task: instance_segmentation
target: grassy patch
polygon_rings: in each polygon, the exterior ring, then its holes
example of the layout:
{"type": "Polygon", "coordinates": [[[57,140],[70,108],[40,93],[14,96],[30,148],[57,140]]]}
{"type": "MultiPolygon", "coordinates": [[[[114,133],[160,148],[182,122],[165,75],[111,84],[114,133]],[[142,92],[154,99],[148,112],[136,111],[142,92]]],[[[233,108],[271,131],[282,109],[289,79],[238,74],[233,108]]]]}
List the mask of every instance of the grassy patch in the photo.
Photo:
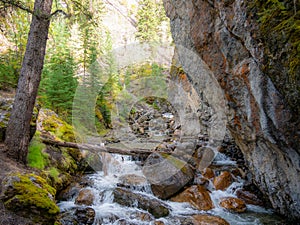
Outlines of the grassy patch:
{"type": "Polygon", "coordinates": [[[28,165],[31,167],[39,169],[44,169],[47,164],[48,158],[47,154],[43,153],[43,150],[47,147],[42,143],[40,142],[39,137],[37,134],[32,140],[29,147],[29,150],[27,158],[28,160],[28,165]]]}

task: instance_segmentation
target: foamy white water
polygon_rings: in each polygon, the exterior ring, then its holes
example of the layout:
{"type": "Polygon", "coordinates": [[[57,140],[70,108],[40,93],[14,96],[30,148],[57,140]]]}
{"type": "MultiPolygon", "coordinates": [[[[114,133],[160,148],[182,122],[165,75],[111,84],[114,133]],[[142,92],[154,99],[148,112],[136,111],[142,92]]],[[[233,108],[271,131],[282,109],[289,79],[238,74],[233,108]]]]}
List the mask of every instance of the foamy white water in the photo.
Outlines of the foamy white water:
{"type": "MultiPolygon", "coordinates": [[[[136,224],[140,225],[147,224],[153,224],[153,221],[141,221],[137,215],[139,213],[147,213],[146,211],[133,207],[125,207],[113,202],[113,188],[116,188],[118,183],[120,183],[120,177],[127,174],[134,174],[142,177],[144,176],[140,167],[129,157],[113,155],[113,163],[107,166],[108,170],[105,176],[103,171],[87,176],[92,182],[92,185],[87,188],[93,191],[95,198],[92,207],[95,210],[96,214],[94,225],[104,224],[102,225],[119,224],[124,220],[131,224],[136,224]]],[[[209,188],[211,192],[210,195],[215,208],[206,212],[197,210],[187,203],[180,203],[168,201],[164,201],[170,210],[170,214],[168,217],[158,219],[168,225],[181,225],[179,217],[191,216],[197,214],[209,214],[219,216],[225,219],[232,225],[263,225],[260,219],[261,216],[266,217],[272,217],[272,211],[257,206],[247,205],[247,212],[241,214],[231,213],[219,206],[220,199],[224,197],[236,197],[235,191],[243,186],[243,180],[240,179],[232,184],[226,191],[215,190],[211,184],[209,188]]],[[[62,212],[68,211],[81,206],[75,205],[75,199],[71,199],[68,201],[63,201],[58,204],[62,212]]],[[[146,183],[135,192],[155,198],[151,191],[150,184],[146,183]]],[[[228,159],[221,156],[223,158],[217,158],[218,163],[223,159],[228,163],[228,159]]]]}

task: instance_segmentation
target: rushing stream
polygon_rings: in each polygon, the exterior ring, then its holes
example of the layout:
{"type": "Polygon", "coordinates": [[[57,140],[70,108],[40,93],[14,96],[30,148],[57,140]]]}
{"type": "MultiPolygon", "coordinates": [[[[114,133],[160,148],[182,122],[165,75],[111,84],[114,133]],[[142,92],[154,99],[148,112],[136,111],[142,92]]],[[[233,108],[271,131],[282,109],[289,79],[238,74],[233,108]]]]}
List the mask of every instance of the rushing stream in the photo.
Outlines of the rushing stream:
{"type": "MultiPolygon", "coordinates": [[[[147,159],[143,157],[114,155],[107,153],[99,153],[99,158],[95,163],[101,165],[92,167],[98,172],[85,175],[79,183],[74,184],[67,190],[59,203],[61,214],[60,222],[64,225],[101,225],[107,225],[111,224],[118,225],[141,225],[145,224],[162,225],[191,225],[203,224],[195,222],[195,215],[208,215],[220,217],[226,220],[216,223],[208,222],[204,224],[240,225],[285,224],[283,220],[275,215],[271,210],[258,206],[243,203],[243,210],[239,213],[230,211],[220,206],[222,199],[232,197],[237,198],[237,192],[243,188],[245,181],[238,175],[233,175],[235,171],[243,168],[236,157],[236,162],[224,154],[219,152],[216,147],[202,136],[195,139],[179,139],[177,134],[181,132],[182,128],[174,111],[164,100],[147,99],[134,105],[135,110],[131,110],[128,121],[130,128],[124,126],[114,130],[120,143],[110,141],[104,145],[116,146],[121,145],[125,148],[131,145],[137,148],[147,148],[161,150],[169,150],[176,159],[183,159],[191,149],[192,153],[183,162],[189,162],[189,166],[196,168],[200,171],[208,166],[212,171],[213,177],[208,178],[202,173],[197,172],[191,176],[187,172],[183,172],[183,167],[178,168],[178,160],[171,159],[169,164],[168,160],[157,163],[157,154],[151,154],[147,159]],[[176,175],[171,180],[175,181],[175,185],[190,176],[191,180],[178,187],[177,192],[170,192],[170,186],[166,185],[162,189],[164,193],[176,193],[186,184],[187,188],[196,187],[204,190],[202,193],[198,192],[192,197],[205,206],[209,205],[205,212],[202,208],[193,206],[186,202],[186,197],[176,201],[158,199],[153,193],[153,178],[157,173],[161,181],[169,181],[168,171],[170,173],[170,164],[175,165],[176,175]],[[226,172],[234,178],[225,188],[216,188],[215,182],[212,178],[226,172]],[[214,155],[208,164],[201,164],[204,160],[208,148],[214,155]],[[156,169],[152,175],[145,168],[150,165],[151,157],[156,169]],[[200,160],[200,164],[192,165],[191,159],[200,160]],[[150,107],[157,100],[157,108],[150,107]],[[177,172],[184,174],[178,177],[177,172]]],[[[90,137],[88,143],[99,143],[100,139],[90,137]]],[[[108,136],[110,140],[115,139],[108,136]]],[[[168,200],[169,197],[162,197],[168,200]]]]}
{"type": "MultiPolygon", "coordinates": [[[[231,213],[219,206],[218,202],[221,197],[235,196],[235,192],[238,188],[243,186],[243,180],[241,179],[232,183],[230,187],[225,190],[227,191],[214,190],[213,185],[209,183],[210,195],[215,207],[208,211],[200,211],[193,208],[187,203],[178,203],[170,201],[164,201],[170,210],[169,216],[156,219],[146,211],[138,208],[133,203],[132,207],[126,207],[114,202],[113,190],[123,182],[121,178],[131,173],[139,177],[144,177],[140,165],[140,163],[127,156],[123,156],[113,155],[113,162],[111,158],[105,172],[101,171],[86,176],[89,185],[84,188],[93,192],[94,199],[90,207],[95,211],[94,221],[85,224],[102,224],[168,224],[170,225],[191,224],[183,222],[183,218],[191,215],[202,214],[208,214],[220,216],[233,225],[276,224],[281,224],[278,219],[271,211],[258,206],[251,205],[247,205],[247,211],[239,214],[235,213],[231,213]],[[157,223],[161,221],[164,223],[157,223]]],[[[63,213],[73,212],[77,208],[85,208],[81,205],[75,204],[76,195],[75,195],[67,201],[63,201],[58,204],[63,213]]],[[[150,185],[145,182],[133,187],[130,187],[132,191],[141,195],[145,195],[155,199],[151,191],[150,185]]],[[[215,159],[214,164],[226,166],[234,166],[234,162],[230,161],[223,154],[215,159]]],[[[72,224],[65,221],[65,224],[72,224]]]]}

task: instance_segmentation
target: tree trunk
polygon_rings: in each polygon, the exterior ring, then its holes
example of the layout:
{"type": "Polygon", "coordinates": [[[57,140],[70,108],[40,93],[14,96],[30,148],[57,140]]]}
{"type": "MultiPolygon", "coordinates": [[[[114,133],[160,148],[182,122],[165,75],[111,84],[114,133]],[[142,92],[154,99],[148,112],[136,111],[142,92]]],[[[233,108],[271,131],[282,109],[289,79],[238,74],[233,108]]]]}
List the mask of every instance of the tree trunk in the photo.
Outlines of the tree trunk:
{"type": "Polygon", "coordinates": [[[8,157],[25,164],[27,163],[27,159],[28,147],[30,139],[30,123],[41,77],[44,61],[45,52],[50,21],[50,16],[52,5],[52,0],[36,0],[34,6],[34,15],[32,15],[32,20],[28,37],[28,40],[20,74],[18,85],[11,115],[6,132],[6,136],[5,143],[8,157]]]}

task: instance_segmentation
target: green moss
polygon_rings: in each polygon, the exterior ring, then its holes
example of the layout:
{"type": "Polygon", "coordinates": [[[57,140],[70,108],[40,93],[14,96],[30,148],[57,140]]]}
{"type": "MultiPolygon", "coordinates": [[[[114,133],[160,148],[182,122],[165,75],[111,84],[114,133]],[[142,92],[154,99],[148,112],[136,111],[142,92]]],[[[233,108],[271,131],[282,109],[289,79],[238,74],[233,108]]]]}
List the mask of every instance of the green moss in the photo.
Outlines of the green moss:
{"type": "Polygon", "coordinates": [[[32,126],[36,126],[36,123],[40,108],[39,104],[35,104],[35,107],[34,107],[32,116],[30,124],[32,126]]]}
{"type": "Polygon", "coordinates": [[[264,65],[263,70],[271,79],[276,87],[281,93],[297,117],[300,112],[300,98],[298,97],[300,93],[300,53],[299,55],[300,47],[300,12],[297,3],[293,0],[280,1],[281,0],[252,0],[248,2],[250,15],[259,23],[259,32],[255,32],[258,40],[263,42],[264,50],[264,65]]]}
{"type": "Polygon", "coordinates": [[[58,168],[52,167],[49,169],[49,175],[56,180],[58,179],[60,172],[56,169],[58,168]]]}
{"type": "Polygon", "coordinates": [[[46,145],[41,142],[38,133],[36,133],[31,142],[29,148],[28,157],[27,155],[28,164],[30,167],[40,169],[44,169],[48,162],[48,155],[44,153],[43,152],[43,151],[46,147],[46,145]]]}
{"type": "Polygon", "coordinates": [[[72,156],[69,155],[68,151],[63,151],[64,160],[63,162],[63,166],[65,169],[65,171],[67,171],[71,173],[74,173],[77,169],[77,165],[75,161],[72,157],[72,156]]]}
{"type": "Polygon", "coordinates": [[[6,124],[2,121],[0,121],[0,126],[1,128],[5,128],[6,126],[6,124]]]}
{"type": "Polygon", "coordinates": [[[50,115],[52,116],[49,116],[43,120],[42,125],[44,130],[49,132],[60,140],[74,142],[76,140],[73,127],[64,121],[60,119],[55,115],[50,115]]]}
{"type": "Polygon", "coordinates": [[[71,141],[74,142],[75,140],[75,138],[73,128],[72,126],[66,123],[65,123],[57,129],[56,134],[56,135],[62,139],[67,141],[71,141]]]}
{"type": "Polygon", "coordinates": [[[162,157],[166,158],[165,159],[179,170],[180,170],[184,173],[185,173],[189,172],[187,170],[186,164],[187,166],[187,162],[181,160],[171,155],[166,154],[162,153],[161,152],[162,157]]]}
{"type": "Polygon", "coordinates": [[[25,210],[29,210],[32,208],[37,208],[43,216],[55,215],[59,213],[59,209],[53,200],[56,193],[55,189],[49,185],[47,183],[44,179],[34,174],[28,174],[22,175],[19,173],[11,175],[19,178],[19,180],[13,182],[14,196],[5,202],[6,206],[11,209],[19,209],[21,208],[25,210]],[[46,214],[43,215],[41,211],[46,214]]]}
{"type": "Polygon", "coordinates": [[[65,174],[58,169],[54,167],[52,167],[45,171],[42,176],[46,178],[49,184],[50,184],[58,190],[61,190],[66,183],[68,183],[68,181],[70,176],[69,174],[65,174]]]}

